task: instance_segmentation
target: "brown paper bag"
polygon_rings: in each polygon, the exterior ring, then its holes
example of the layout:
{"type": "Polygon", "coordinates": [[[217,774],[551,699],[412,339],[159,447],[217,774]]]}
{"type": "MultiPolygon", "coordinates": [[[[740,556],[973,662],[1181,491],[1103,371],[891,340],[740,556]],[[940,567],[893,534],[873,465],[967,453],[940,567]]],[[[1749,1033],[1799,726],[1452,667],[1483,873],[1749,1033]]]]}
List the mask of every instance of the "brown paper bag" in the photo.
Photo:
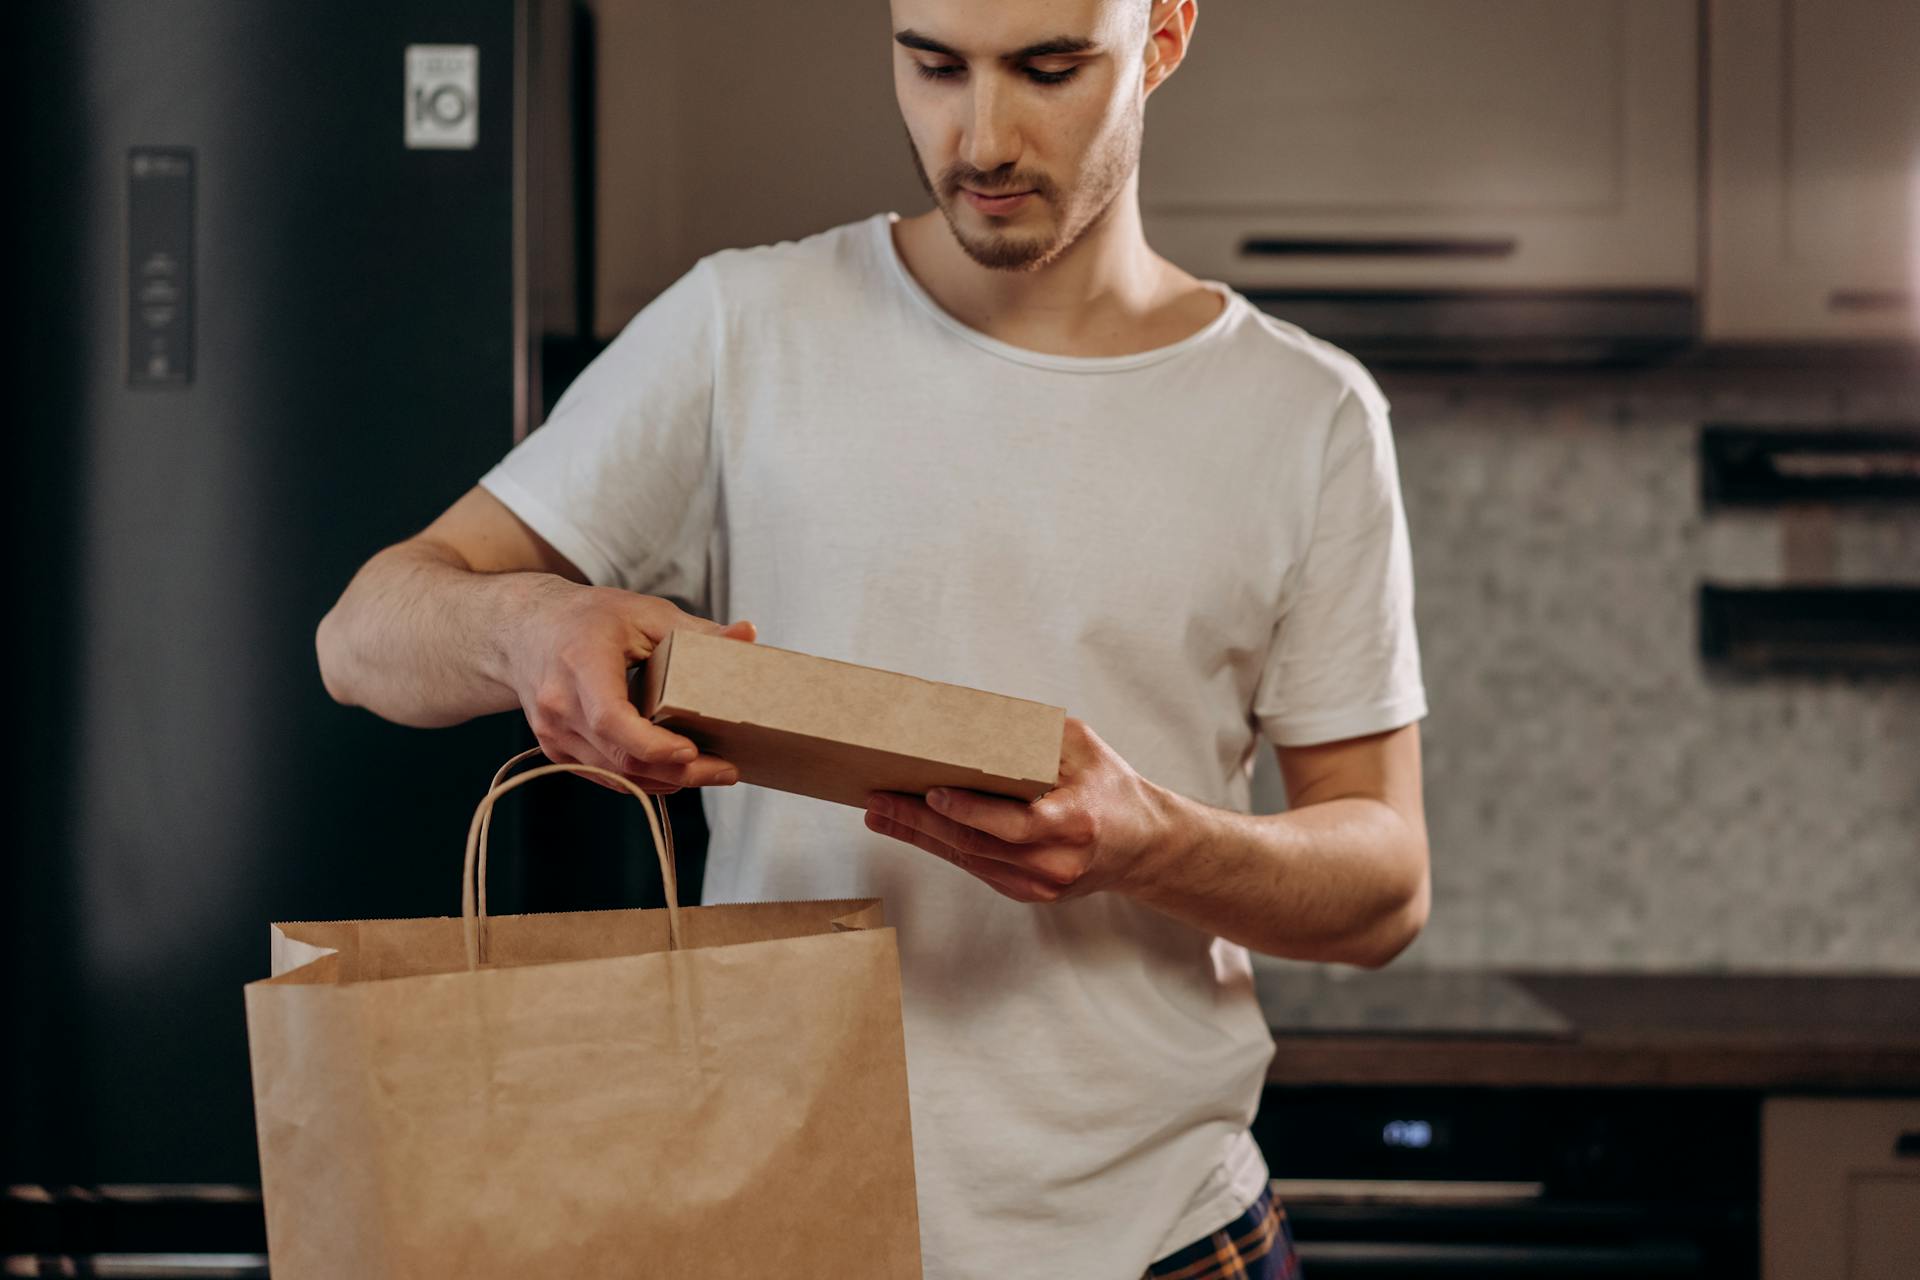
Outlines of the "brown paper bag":
{"type": "Polygon", "coordinates": [[[271,1265],[276,1280],[526,1277],[920,1277],[920,1268],[896,941],[877,900],[678,908],[670,842],[655,799],[628,783],[647,810],[667,888],[668,908],[485,918],[485,845],[493,804],[509,790],[552,772],[616,775],[584,766],[550,765],[504,779],[511,761],[480,804],[469,830],[461,918],[275,924],[271,978],[247,985],[245,997],[271,1265]]]}

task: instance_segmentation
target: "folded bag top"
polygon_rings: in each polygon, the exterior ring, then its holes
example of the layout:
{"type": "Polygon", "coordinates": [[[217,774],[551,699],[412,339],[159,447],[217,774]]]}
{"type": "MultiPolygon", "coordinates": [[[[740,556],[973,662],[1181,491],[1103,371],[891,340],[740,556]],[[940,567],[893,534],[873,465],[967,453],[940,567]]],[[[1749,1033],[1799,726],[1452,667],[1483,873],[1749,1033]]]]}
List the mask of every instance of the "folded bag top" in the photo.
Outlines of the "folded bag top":
{"type": "Polygon", "coordinates": [[[920,1276],[896,941],[877,899],[679,907],[669,828],[658,800],[617,774],[583,765],[548,765],[507,777],[532,751],[507,763],[476,809],[468,830],[460,918],[310,922],[273,926],[273,977],[246,986],[246,1007],[271,1261],[276,1277],[502,1277],[536,1273],[695,1275],[775,1269],[782,1276],[920,1276]],[[645,805],[668,903],[662,908],[487,917],[484,882],[492,809],[501,796],[533,779],[561,772],[607,777],[645,805]]]}

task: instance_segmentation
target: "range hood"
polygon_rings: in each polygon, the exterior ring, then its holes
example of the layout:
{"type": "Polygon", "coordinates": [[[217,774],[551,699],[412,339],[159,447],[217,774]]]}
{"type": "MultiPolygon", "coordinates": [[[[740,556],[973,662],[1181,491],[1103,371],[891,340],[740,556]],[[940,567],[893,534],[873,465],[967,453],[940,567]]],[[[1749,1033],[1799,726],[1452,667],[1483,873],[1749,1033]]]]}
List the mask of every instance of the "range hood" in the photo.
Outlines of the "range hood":
{"type": "Polygon", "coordinates": [[[1684,290],[1600,290],[1482,289],[1413,291],[1284,289],[1243,287],[1239,290],[1264,311],[1343,348],[1368,364],[1427,366],[1631,365],[1659,360],[1689,348],[1699,339],[1696,295],[1684,290]]]}

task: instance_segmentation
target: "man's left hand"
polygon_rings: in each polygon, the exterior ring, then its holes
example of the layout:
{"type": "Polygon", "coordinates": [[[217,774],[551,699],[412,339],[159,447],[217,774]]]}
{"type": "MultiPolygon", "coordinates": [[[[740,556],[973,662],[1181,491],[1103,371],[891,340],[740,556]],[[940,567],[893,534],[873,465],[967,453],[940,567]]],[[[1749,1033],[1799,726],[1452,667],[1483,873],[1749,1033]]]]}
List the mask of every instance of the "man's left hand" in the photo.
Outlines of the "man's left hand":
{"type": "Polygon", "coordinates": [[[936,788],[924,798],[891,792],[871,792],[865,822],[870,829],[913,845],[953,863],[1006,896],[1022,902],[1053,902],[1105,889],[1127,891],[1143,875],[1149,856],[1165,845],[1173,812],[1167,794],[1140,776],[1080,719],[1066,718],[1058,786],[1030,803],[963,789],[936,788]]]}

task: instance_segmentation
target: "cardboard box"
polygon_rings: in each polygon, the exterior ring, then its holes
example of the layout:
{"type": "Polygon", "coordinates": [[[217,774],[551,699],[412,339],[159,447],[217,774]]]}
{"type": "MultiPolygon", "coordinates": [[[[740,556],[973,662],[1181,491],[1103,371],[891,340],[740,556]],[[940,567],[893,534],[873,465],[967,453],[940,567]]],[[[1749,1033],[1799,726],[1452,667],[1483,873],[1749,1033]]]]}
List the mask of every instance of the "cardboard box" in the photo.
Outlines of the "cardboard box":
{"type": "Polygon", "coordinates": [[[1065,714],[1062,708],[723,637],[680,631],[671,634],[634,678],[635,698],[645,716],[738,766],[742,781],[864,808],[868,792],[876,790],[921,794],[935,786],[957,786],[1031,801],[1056,785],[1065,714]]]}

